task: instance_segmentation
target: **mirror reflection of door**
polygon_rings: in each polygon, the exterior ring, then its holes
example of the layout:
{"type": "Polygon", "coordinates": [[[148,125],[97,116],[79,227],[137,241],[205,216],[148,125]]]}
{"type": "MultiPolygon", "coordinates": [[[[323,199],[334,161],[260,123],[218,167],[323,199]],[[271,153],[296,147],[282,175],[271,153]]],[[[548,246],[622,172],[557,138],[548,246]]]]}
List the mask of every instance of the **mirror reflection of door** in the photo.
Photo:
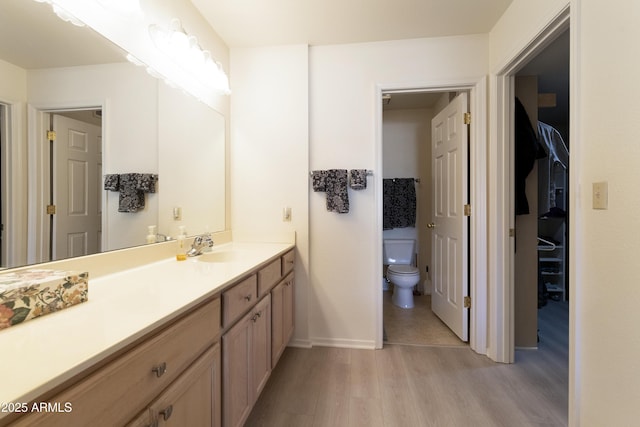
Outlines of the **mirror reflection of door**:
{"type": "Polygon", "coordinates": [[[4,267],[7,264],[5,259],[6,255],[5,245],[6,245],[5,231],[6,211],[5,213],[7,192],[6,189],[6,180],[4,179],[6,171],[5,162],[7,158],[6,153],[6,108],[4,104],[0,104],[0,268],[4,267]]]}
{"type": "Polygon", "coordinates": [[[102,131],[99,110],[52,113],[50,123],[55,133],[55,139],[52,143],[51,156],[51,185],[50,204],[55,206],[55,213],[51,213],[50,249],[51,259],[55,260],[97,253],[101,251],[101,222],[102,145],[102,131]]]}

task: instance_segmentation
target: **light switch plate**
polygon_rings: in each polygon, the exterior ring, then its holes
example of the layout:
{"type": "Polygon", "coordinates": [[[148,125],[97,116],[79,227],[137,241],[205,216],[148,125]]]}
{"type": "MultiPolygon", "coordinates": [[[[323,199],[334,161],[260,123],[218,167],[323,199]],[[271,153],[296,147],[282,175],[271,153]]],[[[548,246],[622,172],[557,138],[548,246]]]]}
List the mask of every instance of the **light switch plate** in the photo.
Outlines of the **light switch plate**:
{"type": "Polygon", "coordinates": [[[290,222],[291,220],[291,209],[290,207],[287,207],[283,208],[283,221],[286,222],[290,222]]]}
{"type": "Polygon", "coordinates": [[[593,209],[608,209],[608,182],[598,182],[593,184],[593,209]]]}
{"type": "Polygon", "coordinates": [[[173,210],[173,219],[176,221],[178,221],[182,220],[182,208],[180,207],[174,207],[173,210]]]}

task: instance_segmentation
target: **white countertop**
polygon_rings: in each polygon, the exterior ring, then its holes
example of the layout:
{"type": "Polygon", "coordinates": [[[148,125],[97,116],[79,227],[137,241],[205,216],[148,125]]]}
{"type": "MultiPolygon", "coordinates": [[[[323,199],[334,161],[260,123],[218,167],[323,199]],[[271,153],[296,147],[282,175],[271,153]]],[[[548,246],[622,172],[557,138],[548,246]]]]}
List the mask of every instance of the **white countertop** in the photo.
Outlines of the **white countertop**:
{"type": "MultiPolygon", "coordinates": [[[[82,371],[133,342],[164,323],[219,292],[238,278],[269,260],[295,247],[288,243],[229,243],[214,247],[213,253],[228,252],[232,261],[220,262],[206,262],[207,254],[180,262],[173,257],[93,279],[89,270],[89,301],[68,308],[0,331],[0,404],[8,402],[29,402],[82,371]]],[[[0,418],[10,414],[0,412],[0,418]]]]}

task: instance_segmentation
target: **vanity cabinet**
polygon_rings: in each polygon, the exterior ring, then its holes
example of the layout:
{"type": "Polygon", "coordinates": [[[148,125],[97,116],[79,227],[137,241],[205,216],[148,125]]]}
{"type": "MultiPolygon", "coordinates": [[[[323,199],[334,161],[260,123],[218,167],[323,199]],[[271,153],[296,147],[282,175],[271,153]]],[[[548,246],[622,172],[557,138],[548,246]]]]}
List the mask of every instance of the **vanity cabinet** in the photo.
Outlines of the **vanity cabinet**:
{"type": "Polygon", "coordinates": [[[127,427],[198,426],[220,426],[220,416],[221,412],[220,403],[220,345],[216,344],[208,350],[155,400],[151,405],[130,423],[127,427]]]}
{"type": "MultiPolygon", "coordinates": [[[[209,358],[202,359],[202,355],[219,340],[220,330],[220,299],[216,298],[137,345],[127,352],[111,361],[77,383],[46,400],[52,404],[71,405],[71,412],[32,412],[18,419],[14,425],[21,426],[45,425],[49,427],[59,426],[124,425],[130,421],[153,401],[172,387],[183,387],[190,382],[191,377],[186,375],[194,367],[195,360],[206,360],[211,371],[216,372],[220,369],[220,364],[209,358]]],[[[208,413],[213,409],[219,411],[214,402],[220,397],[219,380],[211,383],[212,388],[209,393],[213,398],[206,403],[206,408],[202,407],[202,402],[195,410],[208,413]]],[[[207,353],[216,352],[215,348],[207,353]]],[[[215,373],[214,378],[220,374],[215,373]]]]}
{"type": "Polygon", "coordinates": [[[268,378],[271,371],[271,306],[270,295],[267,295],[223,335],[222,341],[223,347],[223,370],[224,374],[223,383],[223,420],[225,426],[239,426],[243,425],[268,378]]]}
{"type": "Polygon", "coordinates": [[[223,426],[228,427],[242,426],[246,420],[265,385],[276,362],[282,353],[292,335],[294,322],[293,309],[294,292],[293,283],[294,251],[292,250],[260,268],[255,275],[248,278],[223,293],[223,313],[225,332],[222,339],[223,367],[223,426]],[[260,301],[247,312],[247,305],[252,304],[249,297],[254,295],[254,289],[260,301]],[[247,313],[236,321],[240,312],[247,313]]]}
{"type": "Polygon", "coordinates": [[[274,368],[287,345],[293,333],[294,325],[294,276],[291,271],[271,292],[272,320],[272,368],[274,368]]]}
{"type": "MultiPolygon", "coordinates": [[[[101,359],[99,354],[74,377],[37,398],[35,402],[58,406],[64,410],[67,404],[72,410],[55,412],[36,412],[0,420],[0,425],[61,427],[78,426],[118,426],[141,427],[176,426],[242,426],[266,384],[272,370],[291,337],[294,324],[293,302],[294,298],[294,254],[293,250],[271,258],[236,277],[179,316],[170,320],[158,319],[154,326],[129,338],[127,346],[101,359]]],[[[95,332],[107,333],[108,322],[95,332]]]]}

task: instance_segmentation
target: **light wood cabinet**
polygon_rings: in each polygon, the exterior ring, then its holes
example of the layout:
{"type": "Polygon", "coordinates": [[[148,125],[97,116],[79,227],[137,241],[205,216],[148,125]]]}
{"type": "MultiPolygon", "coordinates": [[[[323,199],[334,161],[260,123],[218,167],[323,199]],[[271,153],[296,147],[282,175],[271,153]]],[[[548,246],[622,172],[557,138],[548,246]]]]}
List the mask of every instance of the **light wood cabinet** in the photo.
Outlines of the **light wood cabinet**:
{"type": "Polygon", "coordinates": [[[220,299],[216,298],[140,344],[87,377],[48,400],[50,402],[68,402],[73,409],[68,413],[50,412],[33,412],[17,420],[15,426],[39,425],[67,427],[77,425],[123,425],[128,422],[173,382],[208,348],[219,338],[220,326],[220,299]]]}
{"type": "Polygon", "coordinates": [[[293,272],[295,256],[292,250],[260,268],[256,275],[227,290],[223,295],[223,315],[225,332],[222,339],[223,353],[223,425],[227,427],[241,426],[246,420],[265,385],[276,362],[282,353],[292,335],[294,324],[293,303],[294,299],[293,272]],[[247,306],[252,304],[248,296],[256,283],[259,302],[247,312],[247,306]],[[246,313],[237,321],[239,313],[246,313]],[[281,279],[287,274],[286,280],[281,279]]]}
{"type": "Polygon", "coordinates": [[[178,426],[242,426],[270,377],[271,371],[290,339],[294,325],[294,295],[293,278],[294,254],[292,250],[243,275],[236,283],[227,286],[208,300],[177,319],[163,324],[130,346],[128,350],[101,361],[74,379],[71,385],[37,401],[72,405],[72,411],[31,413],[16,419],[11,426],[35,426],[60,427],[98,425],[141,427],[178,426]]]}
{"type": "Polygon", "coordinates": [[[271,292],[272,316],[272,368],[274,368],[287,345],[293,333],[294,325],[294,275],[290,272],[271,292]]]}
{"type": "Polygon", "coordinates": [[[221,425],[220,391],[221,387],[220,372],[220,345],[216,344],[208,350],[155,400],[146,410],[130,423],[127,427],[196,426],[211,426],[216,427],[221,425]]]}
{"type": "Polygon", "coordinates": [[[246,312],[257,303],[257,277],[255,274],[233,286],[222,294],[223,306],[223,322],[224,328],[227,328],[235,322],[242,314],[246,312]]]}
{"type": "Polygon", "coordinates": [[[266,266],[259,270],[258,275],[258,293],[259,297],[261,297],[268,293],[271,288],[280,280],[281,276],[281,260],[277,259],[266,266]]]}
{"type": "Polygon", "coordinates": [[[223,335],[223,426],[239,426],[243,425],[268,378],[271,371],[271,310],[270,296],[266,295],[258,304],[223,335]]]}

